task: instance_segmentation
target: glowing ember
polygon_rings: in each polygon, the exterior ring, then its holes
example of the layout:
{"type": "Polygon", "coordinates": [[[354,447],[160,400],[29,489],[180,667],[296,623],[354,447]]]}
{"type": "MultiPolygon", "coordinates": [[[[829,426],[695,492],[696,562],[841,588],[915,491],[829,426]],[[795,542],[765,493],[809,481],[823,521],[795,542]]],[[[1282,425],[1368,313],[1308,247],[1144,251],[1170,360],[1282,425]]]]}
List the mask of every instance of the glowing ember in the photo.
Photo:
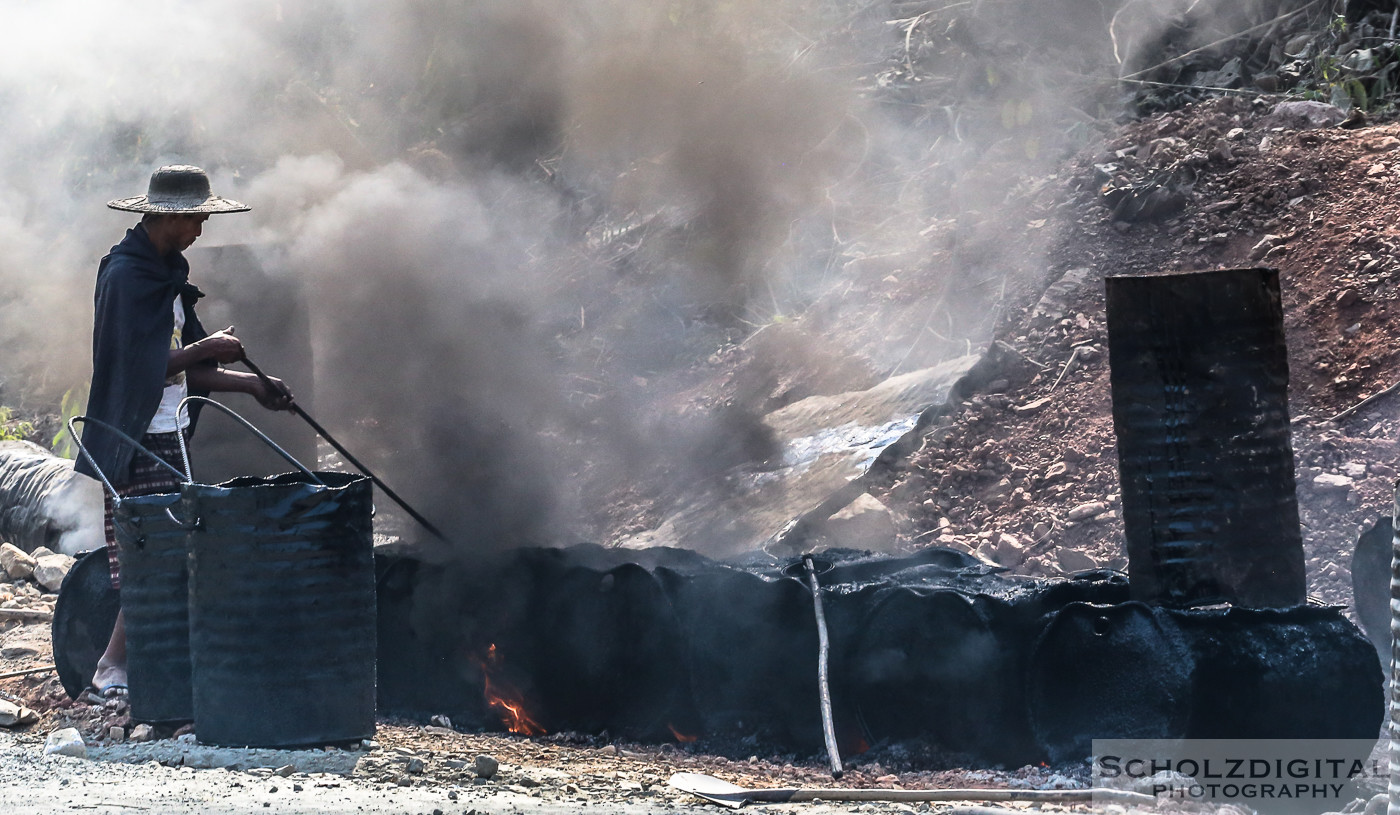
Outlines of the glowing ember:
{"type": "Polygon", "coordinates": [[[501,664],[501,658],[495,644],[491,644],[484,659],[479,660],[482,669],[484,686],[484,696],[490,706],[498,710],[502,723],[508,731],[516,734],[530,736],[542,735],[547,731],[525,711],[523,696],[514,687],[498,678],[493,680],[493,675],[499,671],[501,664]]]}
{"type": "Polygon", "coordinates": [[[673,725],[668,724],[668,728],[676,740],[681,743],[693,743],[698,740],[698,736],[685,734],[676,729],[673,725]]]}

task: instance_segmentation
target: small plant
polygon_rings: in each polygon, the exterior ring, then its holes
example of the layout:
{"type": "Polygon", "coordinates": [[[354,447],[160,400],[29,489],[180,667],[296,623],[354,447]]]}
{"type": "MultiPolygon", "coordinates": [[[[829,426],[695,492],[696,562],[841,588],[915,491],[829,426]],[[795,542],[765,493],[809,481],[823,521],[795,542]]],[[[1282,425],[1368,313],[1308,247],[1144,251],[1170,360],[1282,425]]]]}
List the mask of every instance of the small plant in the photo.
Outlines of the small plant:
{"type": "Polygon", "coordinates": [[[35,431],[31,422],[12,419],[12,408],[0,406],[0,441],[11,441],[24,440],[35,431]]]}
{"type": "Polygon", "coordinates": [[[80,386],[68,390],[64,395],[61,402],[61,419],[60,428],[51,441],[51,448],[54,453],[60,456],[71,459],[76,458],[77,452],[76,442],[69,430],[68,423],[74,417],[80,414],[87,400],[87,386],[80,386]]]}

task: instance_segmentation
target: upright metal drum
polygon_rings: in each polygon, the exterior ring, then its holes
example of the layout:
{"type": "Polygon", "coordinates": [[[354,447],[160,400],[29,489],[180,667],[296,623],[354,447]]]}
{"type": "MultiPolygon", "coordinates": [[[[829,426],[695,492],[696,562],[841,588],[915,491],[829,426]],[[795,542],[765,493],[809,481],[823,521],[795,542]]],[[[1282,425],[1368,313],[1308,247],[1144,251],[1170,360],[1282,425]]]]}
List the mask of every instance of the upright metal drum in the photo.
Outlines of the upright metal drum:
{"type": "Polygon", "coordinates": [[[1288,373],[1278,272],[1270,269],[1241,269],[1163,275],[1110,277],[1106,281],[1114,426],[1118,438],[1123,510],[1132,597],[1139,601],[1175,607],[1224,602],[1253,607],[1291,607],[1305,602],[1304,562],[1296,497],[1287,400],[1288,373]]]}
{"type": "Polygon", "coordinates": [[[121,598],[127,637],[128,680],[132,720],[139,722],[186,722],[193,719],[187,596],[187,554],[184,530],[165,515],[166,509],[179,505],[179,493],[165,493],[124,499],[114,518],[123,586],[121,598]]]}
{"type": "Polygon", "coordinates": [[[186,484],[182,491],[183,519],[198,519],[189,534],[190,562],[189,599],[195,730],[200,742],[230,746],[288,747],[349,741],[370,737],[375,731],[376,643],[375,571],[372,552],[371,481],[360,475],[319,472],[238,478],[219,485],[186,484]]]}

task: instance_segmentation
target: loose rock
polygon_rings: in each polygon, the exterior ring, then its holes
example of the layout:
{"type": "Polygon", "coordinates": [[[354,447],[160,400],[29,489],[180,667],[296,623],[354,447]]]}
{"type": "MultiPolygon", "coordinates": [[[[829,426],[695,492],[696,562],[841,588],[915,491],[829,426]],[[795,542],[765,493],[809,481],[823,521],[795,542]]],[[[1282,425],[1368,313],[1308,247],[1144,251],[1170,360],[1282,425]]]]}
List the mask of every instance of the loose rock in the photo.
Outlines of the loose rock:
{"type": "Polygon", "coordinates": [[[0,548],[0,565],[11,579],[28,579],[33,573],[36,563],[34,558],[10,543],[4,543],[0,548]]]}
{"type": "Polygon", "coordinates": [[[1088,502],[1090,503],[1081,504],[1071,509],[1067,516],[1067,520],[1075,522],[1082,521],[1097,517],[1110,509],[1106,502],[1088,502]]]}
{"type": "Polygon", "coordinates": [[[33,572],[34,579],[46,589],[52,592],[57,592],[68,572],[75,563],[74,558],[61,554],[51,554],[37,559],[33,572]]]}
{"type": "Polygon", "coordinates": [[[1314,487],[1320,491],[1345,493],[1350,491],[1354,483],[1353,479],[1345,475],[1329,473],[1323,473],[1316,476],[1312,481],[1314,487]]]}
{"type": "Polygon", "coordinates": [[[472,767],[473,771],[479,778],[489,779],[495,776],[499,768],[499,762],[492,756],[482,754],[475,757],[472,767]]]}
{"type": "Polygon", "coordinates": [[[1056,554],[1056,559],[1061,571],[1068,573],[1091,570],[1098,567],[1097,562],[1087,554],[1073,549],[1060,549],[1056,554]]]}
{"type": "Polygon", "coordinates": [[[49,735],[45,742],[44,755],[61,755],[82,758],[87,758],[87,750],[82,738],[77,729],[69,727],[55,731],[49,735]]]}
{"type": "Polygon", "coordinates": [[[0,727],[11,727],[29,725],[38,721],[38,714],[31,709],[0,699],[0,727]]]}

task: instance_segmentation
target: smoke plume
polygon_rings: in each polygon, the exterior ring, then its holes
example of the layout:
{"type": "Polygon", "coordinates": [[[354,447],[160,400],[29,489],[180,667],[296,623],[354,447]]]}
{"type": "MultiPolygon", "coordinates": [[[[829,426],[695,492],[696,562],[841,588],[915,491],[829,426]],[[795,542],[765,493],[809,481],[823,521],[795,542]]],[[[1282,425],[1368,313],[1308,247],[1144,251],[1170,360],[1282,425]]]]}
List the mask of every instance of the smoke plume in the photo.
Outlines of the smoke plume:
{"type": "MultiPolygon", "coordinates": [[[[155,166],[189,162],[209,169],[216,192],[251,203],[252,214],[212,219],[203,243],[252,243],[270,270],[302,280],[313,313],[318,412],[411,500],[464,543],[495,546],[555,542],[599,534],[609,490],[626,486],[652,496],[746,460],[759,463],[774,452],[756,413],[773,395],[733,393],[729,404],[692,404],[696,360],[731,350],[757,328],[814,310],[813,359],[869,355],[881,371],[932,363],[990,329],[992,295],[967,281],[1040,264],[997,242],[994,227],[957,230],[965,213],[995,211],[1030,171],[1064,148],[1064,120],[1052,112],[1078,103],[1052,68],[1112,75],[1109,15],[1099,3],[991,3],[981,17],[941,18],[935,5],[857,0],[484,1],[307,2],[154,0],[148,3],[8,3],[0,47],[0,99],[8,123],[0,160],[0,401],[52,400],[87,378],[91,285],[97,261],[133,219],[102,208],[106,200],[141,192],[155,166]],[[859,325],[862,306],[832,301],[831,292],[861,292],[885,275],[946,263],[892,325],[859,325]],[[912,95],[916,72],[966,103],[966,111],[912,95]],[[842,325],[861,348],[818,339],[821,326],[842,325]],[[941,255],[939,224],[953,224],[956,252],[941,255]],[[993,12],[1014,21],[1017,39],[993,31],[993,12]]],[[[799,357],[803,342],[773,345],[799,357]]]]}

